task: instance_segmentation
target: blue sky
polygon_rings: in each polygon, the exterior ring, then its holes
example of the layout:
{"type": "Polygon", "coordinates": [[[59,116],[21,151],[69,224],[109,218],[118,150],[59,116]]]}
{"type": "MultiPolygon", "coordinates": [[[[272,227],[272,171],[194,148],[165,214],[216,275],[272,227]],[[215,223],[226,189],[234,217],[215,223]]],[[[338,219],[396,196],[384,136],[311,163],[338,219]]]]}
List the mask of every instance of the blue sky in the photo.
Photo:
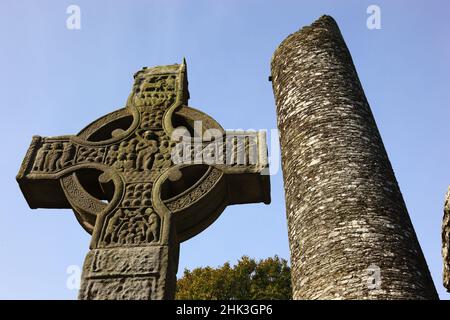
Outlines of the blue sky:
{"type": "MultiPolygon", "coordinates": [[[[378,125],[437,288],[442,298],[449,298],[441,284],[440,230],[444,195],[450,182],[450,150],[448,146],[450,110],[450,18],[450,1],[323,1],[233,1],[119,1],[107,0],[49,1],[1,0],[0,5],[0,106],[3,118],[0,125],[4,152],[0,160],[0,200],[0,299],[76,299],[77,292],[66,287],[68,265],[81,265],[87,252],[90,237],[78,224],[70,210],[29,209],[14,178],[33,134],[45,136],[76,133],[93,120],[124,105],[132,84],[132,74],[144,66],[178,63],[186,56],[191,96],[190,105],[208,113],[228,129],[242,128],[263,129],[276,128],[275,106],[269,77],[271,55],[280,42],[289,34],[310,23],[323,14],[331,14],[337,21],[349,48],[378,125]],[[382,30],[370,30],[366,27],[367,7],[372,4],[380,6],[382,30]],[[66,9],[71,3],[81,7],[81,30],[68,30],[66,9]]],[[[181,246],[180,269],[234,262],[244,254],[258,259],[273,256],[289,257],[282,177],[280,170],[271,180],[272,203],[228,207],[219,219],[205,231],[181,246]]]]}

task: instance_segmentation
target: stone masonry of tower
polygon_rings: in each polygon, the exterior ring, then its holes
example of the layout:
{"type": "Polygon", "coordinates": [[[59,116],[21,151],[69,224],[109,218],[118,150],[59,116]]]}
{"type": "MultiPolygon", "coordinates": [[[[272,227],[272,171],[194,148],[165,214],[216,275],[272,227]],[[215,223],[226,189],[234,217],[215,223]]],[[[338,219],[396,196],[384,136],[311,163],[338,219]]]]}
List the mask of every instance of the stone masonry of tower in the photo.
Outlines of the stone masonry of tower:
{"type": "Polygon", "coordinates": [[[444,215],[442,229],[442,253],[444,265],[443,274],[443,284],[449,293],[450,291],[450,188],[449,186],[445,199],[444,211],[444,215]]]}
{"type": "Polygon", "coordinates": [[[291,35],[281,43],[273,55],[271,67],[280,136],[292,269],[293,293],[294,299],[437,299],[437,294],[381,138],[346,45],[334,18],[323,16],[311,25],[291,35]],[[374,274],[379,275],[378,279],[373,280],[374,274]]]}

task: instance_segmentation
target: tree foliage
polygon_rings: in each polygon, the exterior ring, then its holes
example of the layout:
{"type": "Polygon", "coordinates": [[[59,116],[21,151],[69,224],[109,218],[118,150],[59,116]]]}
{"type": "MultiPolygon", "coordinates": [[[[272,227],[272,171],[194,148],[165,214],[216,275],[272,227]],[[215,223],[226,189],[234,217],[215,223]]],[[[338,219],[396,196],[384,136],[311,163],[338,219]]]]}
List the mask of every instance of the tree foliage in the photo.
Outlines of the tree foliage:
{"type": "Polygon", "coordinates": [[[216,268],[206,267],[196,268],[191,271],[185,268],[183,276],[177,282],[177,288],[176,299],[194,300],[239,300],[286,299],[292,299],[291,280],[291,272],[286,260],[282,259],[277,256],[257,261],[244,255],[235,266],[231,267],[227,261],[223,266],[216,268]]]}

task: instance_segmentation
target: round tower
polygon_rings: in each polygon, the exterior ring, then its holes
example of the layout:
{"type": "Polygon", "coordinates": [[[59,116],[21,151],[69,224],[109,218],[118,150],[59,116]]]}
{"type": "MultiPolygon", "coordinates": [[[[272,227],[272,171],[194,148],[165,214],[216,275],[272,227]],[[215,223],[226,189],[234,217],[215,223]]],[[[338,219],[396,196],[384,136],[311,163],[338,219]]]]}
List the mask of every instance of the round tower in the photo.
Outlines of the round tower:
{"type": "Polygon", "coordinates": [[[285,39],[274,53],[271,64],[273,88],[277,107],[277,117],[280,136],[292,270],[293,292],[294,299],[437,299],[437,294],[381,138],[345,42],[334,19],[324,15],[310,26],[304,28],[285,39]]]}

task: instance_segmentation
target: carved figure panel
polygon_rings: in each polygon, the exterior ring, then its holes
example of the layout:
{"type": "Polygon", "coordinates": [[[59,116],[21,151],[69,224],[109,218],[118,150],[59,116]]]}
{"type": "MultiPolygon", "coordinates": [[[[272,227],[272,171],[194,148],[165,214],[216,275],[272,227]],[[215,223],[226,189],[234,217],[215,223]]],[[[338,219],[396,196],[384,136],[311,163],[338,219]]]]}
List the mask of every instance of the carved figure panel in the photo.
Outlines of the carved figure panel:
{"type": "Polygon", "coordinates": [[[46,172],[51,173],[62,169],[72,164],[73,164],[74,159],[76,151],[76,147],[72,143],[68,142],[58,142],[44,142],[37,151],[32,169],[32,171],[39,172],[46,172]]]}
{"type": "Polygon", "coordinates": [[[101,243],[102,246],[115,245],[136,245],[146,243],[158,242],[161,230],[161,217],[150,207],[145,208],[132,209],[124,208],[120,208],[112,214],[107,223],[101,243]]]}

